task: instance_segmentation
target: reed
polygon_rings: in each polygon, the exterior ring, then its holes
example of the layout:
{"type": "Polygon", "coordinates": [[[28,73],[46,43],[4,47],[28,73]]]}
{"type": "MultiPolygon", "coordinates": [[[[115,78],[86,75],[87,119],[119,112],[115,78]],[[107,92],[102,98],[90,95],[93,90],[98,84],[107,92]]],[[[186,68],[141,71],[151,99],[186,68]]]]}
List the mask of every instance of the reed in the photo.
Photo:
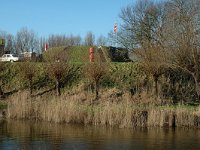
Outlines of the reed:
{"type": "Polygon", "coordinates": [[[141,127],[176,127],[174,126],[183,127],[200,127],[200,108],[194,109],[190,109],[186,107],[180,106],[166,106],[144,105],[140,105],[134,101],[134,99],[125,94],[120,97],[115,98],[109,97],[102,97],[97,101],[90,101],[93,97],[89,95],[84,93],[70,94],[64,94],[59,97],[53,95],[49,95],[44,97],[39,97],[31,98],[28,96],[28,92],[20,92],[9,98],[7,113],[8,118],[20,119],[39,120],[60,123],[76,123],[85,125],[89,124],[97,126],[101,125],[105,126],[128,127],[130,128],[138,126],[141,127]]]}

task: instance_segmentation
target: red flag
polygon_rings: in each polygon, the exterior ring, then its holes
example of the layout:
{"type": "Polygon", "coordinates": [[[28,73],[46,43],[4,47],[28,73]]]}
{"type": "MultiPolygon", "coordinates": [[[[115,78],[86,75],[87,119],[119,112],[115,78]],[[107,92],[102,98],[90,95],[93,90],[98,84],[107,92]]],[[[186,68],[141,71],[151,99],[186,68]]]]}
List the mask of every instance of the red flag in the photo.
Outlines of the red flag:
{"type": "Polygon", "coordinates": [[[117,28],[117,24],[115,22],[114,27],[114,31],[116,34],[117,28]]]}

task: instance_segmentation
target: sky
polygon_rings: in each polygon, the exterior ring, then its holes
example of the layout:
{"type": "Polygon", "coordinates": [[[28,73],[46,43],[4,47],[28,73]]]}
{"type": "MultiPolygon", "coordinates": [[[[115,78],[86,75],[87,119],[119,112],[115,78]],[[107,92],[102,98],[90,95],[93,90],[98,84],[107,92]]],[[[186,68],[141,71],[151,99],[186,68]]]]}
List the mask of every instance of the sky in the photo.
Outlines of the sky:
{"type": "Polygon", "coordinates": [[[71,34],[75,35],[79,35],[83,37],[90,31],[97,37],[101,35],[106,36],[113,28],[115,22],[120,22],[119,16],[121,9],[125,7],[130,4],[133,4],[135,0],[0,0],[0,31],[5,31],[14,35],[23,27],[25,27],[36,32],[39,36],[46,37],[51,34],[65,34],[67,35],[71,34]]]}

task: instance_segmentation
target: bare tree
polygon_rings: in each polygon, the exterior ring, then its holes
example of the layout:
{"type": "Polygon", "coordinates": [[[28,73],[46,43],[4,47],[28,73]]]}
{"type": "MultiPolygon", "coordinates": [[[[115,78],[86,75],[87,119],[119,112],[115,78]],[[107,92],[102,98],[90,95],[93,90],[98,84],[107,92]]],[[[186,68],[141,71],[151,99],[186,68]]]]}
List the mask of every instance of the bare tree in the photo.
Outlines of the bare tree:
{"type": "Polygon", "coordinates": [[[72,35],[67,36],[63,34],[63,35],[52,34],[52,36],[51,34],[47,40],[49,44],[50,49],[51,48],[53,47],[66,46],[71,46],[80,45],[81,43],[81,37],[79,36],[75,36],[71,34],[72,35]]]}
{"type": "Polygon", "coordinates": [[[104,62],[102,62],[99,54],[97,52],[94,57],[94,62],[90,63],[91,64],[86,65],[85,70],[85,74],[87,78],[91,81],[94,87],[95,91],[95,100],[98,100],[99,96],[99,92],[100,84],[101,81],[108,71],[107,68],[108,70],[108,64],[104,62]]]}
{"type": "Polygon", "coordinates": [[[193,77],[195,84],[195,88],[197,96],[200,98],[200,59],[200,25],[199,26],[200,20],[200,11],[199,9],[200,5],[200,1],[198,0],[171,0],[167,2],[166,7],[167,22],[168,26],[166,27],[167,35],[167,39],[168,53],[170,64],[175,67],[179,68],[188,73],[193,77]]]}
{"type": "Polygon", "coordinates": [[[82,39],[80,35],[75,36],[73,37],[74,41],[74,45],[79,46],[77,45],[81,45],[82,41],[82,39]]]}
{"type": "MultiPolygon", "coordinates": [[[[4,40],[4,44],[2,43],[1,42],[1,47],[4,46],[4,51],[7,52],[9,52],[14,53],[15,51],[15,47],[14,42],[15,44],[14,37],[13,35],[3,31],[0,31],[0,39],[2,40],[3,39],[4,40]]],[[[2,55],[4,52],[1,52],[1,56],[2,55]]]]}
{"type": "Polygon", "coordinates": [[[1,57],[4,53],[4,52],[5,42],[4,44],[5,39],[1,38],[0,39],[0,55],[1,57]]]}
{"type": "Polygon", "coordinates": [[[157,79],[162,72],[163,65],[165,65],[181,69],[189,74],[193,77],[195,85],[196,92],[198,97],[200,97],[200,68],[199,70],[200,62],[200,31],[200,9],[199,11],[200,4],[200,0],[171,0],[160,3],[155,2],[147,0],[140,0],[134,5],[130,6],[130,5],[123,9],[120,16],[123,21],[123,23],[117,36],[116,35],[116,40],[121,44],[126,47],[130,49],[135,49],[136,55],[139,56],[146,69],[152,76],[156,86],[157,79]]]}
{"type": "Polygon", "coordinates": [[[15,43],[14,36],[10,34],[9,34],[6,36],[6,40],[5,51],[12,53],[13,53],[17,52],[15,50],[15,43]]]}
{"type": "Polygon", "coordinates": [[[39,48],[41,52],[44,52],[45,50],[45,44],[47,44],[48,43],[46,39],[47,38],[41,37],[40,38],[40,43],[39,41],[40,45],[40,48],[39,48]]]}
{"type": "Polygon", "coordinates": [[[139,58],[147,75],[151,76],[154,82],[154,92],[157,97],[158,95],[158,78],[162,75],[163,71],[164,59],[165,50],[163,44],[164,39],[163,34],[163,29],[165,24],[164,15],[164,4],[160,3],[156,3],[150,0],[138,0],[135,5],[130,5],[122,9],[120,16],[124,23],[122,24],[118,34],[116,35],[115,40],[120,44],[128,49],[133,51],[135,55],[139,58]]]}
{"type": "Polygon", "coordinates": [[[117,42],[123,46],[131,50],[140,47],[148,47],[151,43],[155,42],[159,44],[161,44],[162,36],[162,32],[164,23],[164,10],[163,3],[157,3],[152,0],[138,0],[135,4],[131,5],[126,6],[128,7],[123,8],[120,14],[120,18],[122,19],[123,23],[119,29],[117,34],[112,34],[112,36],[116,42],[117,42]]]}
{"type": "Polygon", "coordinates": [[[68,45],[66,40],[66,36],[64,35],[59,35],[53,34],[49,36],[48,40],[49,46],[50,48],[55,47],[64,46],[68,45]]]}
{"type": "Polygon", "coordinates": [[[97,42],[97,46],[105,46],[107,44],[107,40],[106,37],[105,37],[102,35],[98,37],[97,42]]]}
{"type": "Polygon", "coordinates": [[[159,95],[158,86],[158,82],[161,75],[164,74],[166,66],[166,59],[165,52],[164,52],[161,50],[163,49],[156,45],[152,45],[151,47],[148,47],[148,49],[143,48],[139,49],[136,50],[135,53],[140,60],[141,58],[141,62],[140,62],[144,71],[146,74],[148,76],[153,79],[153,92],[156,97],[160,96],[159,95]]]}
{"type": "Polygon", "coordinates": [[[90,33],[89,31],[85,37],[85,45],[88,46],[93,46],[95,41],[95,36],[90,30],[90,33]]]}
{"type": "Polygon", "coordinates": [[[69,74],[70,72],[70,67],[68,63],[68,53],[67,48],[60,47],[58,48],[54,48],[50,49],[46,52],[44,54],[44,58],[47,63],[47,72],[50,78],[54,80],[55,81],[55,85],[57,96],[60,96],[61,94],[61,86],[62,80],[64,77],[64,76],[69,74]]]}
{"type": "Polygon", "coordinates": [[[31,96],[33,92],[33,78],[35,77],[37,70],[37,68],[35,64],[36,63],[30,62],[26,61],[28,62],[24,62],[21,64],[20,65],[22,76],[24,79],[28,81],[28,84],[30,95],[31,96]]]}
{"type": "Polygon", "coordinates": [[[75,36],[71,34],[71,35],[67,37],[67,40],[69,44],[67,45],[70,46],[76,46],[81,45],[81,37],[79,35],[75,36]]]}
{"type": "Polygon", "coordinates": [[[21,28],[23,29],[19,29],[21,30],[17,32],[16,39],[16,48],[18,53],[23,52],[31,52],[35,51],[39,49],[39,40],[36,33],[34,31],[30,30],[29,30],[26,28],[21,28]]]}

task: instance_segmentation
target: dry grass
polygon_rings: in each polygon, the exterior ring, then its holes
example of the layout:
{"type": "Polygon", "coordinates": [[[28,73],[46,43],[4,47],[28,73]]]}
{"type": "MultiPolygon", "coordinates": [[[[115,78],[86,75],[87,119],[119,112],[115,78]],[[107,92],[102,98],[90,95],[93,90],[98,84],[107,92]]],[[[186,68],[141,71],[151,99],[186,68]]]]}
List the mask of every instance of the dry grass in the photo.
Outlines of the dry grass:
{"type": "MultiPolygon", "coordinates": [[[[132,98],[127,94],[123,94],[119,96],[113,96],[113,93],[119,93],[115,90],[109,91],[102,96],[98,101],[92,102],[91,99],[93,99],[92,95],[85,93],[78,93],[74,94],[72,93],[64,94],[59,97],[52,95],[45,96],[41,97],[31,98],[28,97],[28,92],[20,92],[16,94],[9,98],[7,116],[8,118],[21,119],[39,120],[60,123],[71,123],[99,125],[104,125],[122,127],[134,127],[138,126],[143,127],[156,127],[154,126],[163,127],[183,126],[186,127],[200,127],[200,108],[197,110],[188,110],[187,108],[167,106],[162,107],[153,105],[139,105],[135,102],[134,98],[132,98]]],[[[139,98],[142,100],[142,97],[139,98]]]]}

